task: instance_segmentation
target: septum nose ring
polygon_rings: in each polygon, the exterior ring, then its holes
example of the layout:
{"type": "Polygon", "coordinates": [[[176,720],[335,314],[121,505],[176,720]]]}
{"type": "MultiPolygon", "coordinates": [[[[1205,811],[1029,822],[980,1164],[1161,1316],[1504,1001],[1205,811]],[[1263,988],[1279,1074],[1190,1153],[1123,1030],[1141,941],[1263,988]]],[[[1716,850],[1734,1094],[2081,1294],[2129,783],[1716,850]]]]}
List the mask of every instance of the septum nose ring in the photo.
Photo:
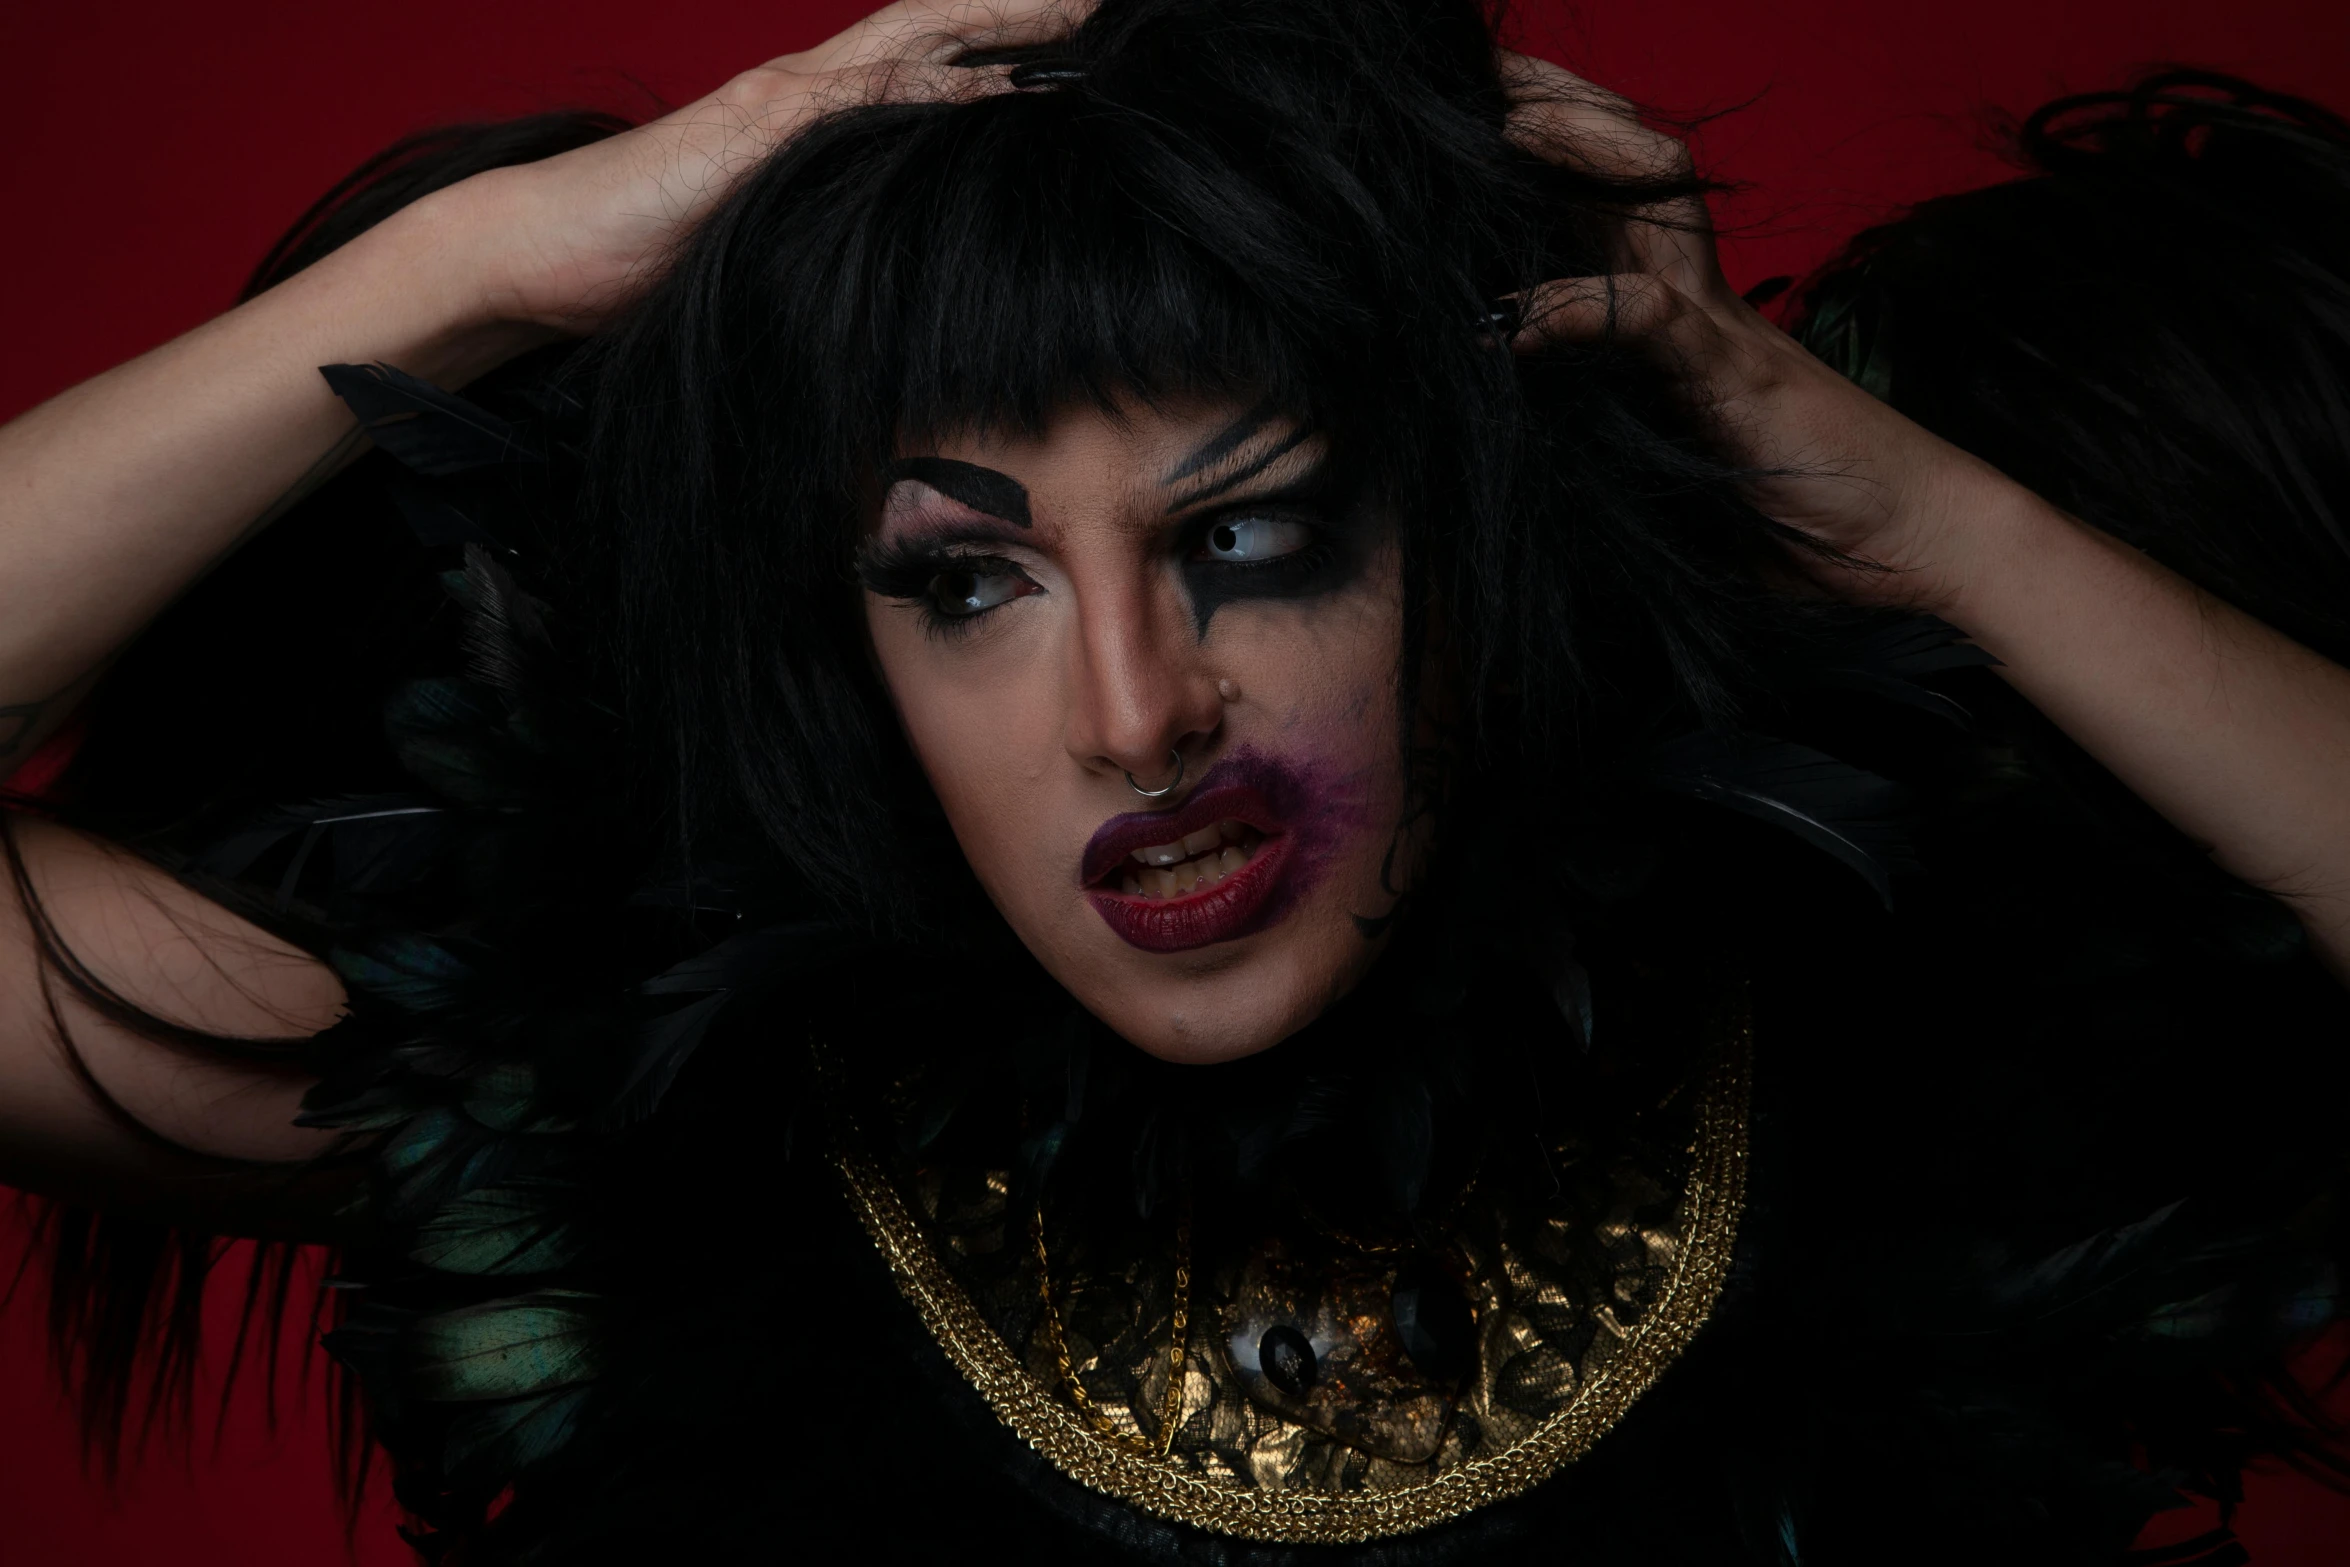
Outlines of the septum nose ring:
{"type": "Polygon", "coordinates": [[[1137,782],[1130,770],[1123,773],[1127,785],[1136,795],[1148,799],[1162,798],[1172,793],[1182,782],[1185,769],[1184,757],[1178,748],[1170,752],[1174,768],[1174,775],[1166,785],[1155,789],[1145,788],[1137,782]]]}

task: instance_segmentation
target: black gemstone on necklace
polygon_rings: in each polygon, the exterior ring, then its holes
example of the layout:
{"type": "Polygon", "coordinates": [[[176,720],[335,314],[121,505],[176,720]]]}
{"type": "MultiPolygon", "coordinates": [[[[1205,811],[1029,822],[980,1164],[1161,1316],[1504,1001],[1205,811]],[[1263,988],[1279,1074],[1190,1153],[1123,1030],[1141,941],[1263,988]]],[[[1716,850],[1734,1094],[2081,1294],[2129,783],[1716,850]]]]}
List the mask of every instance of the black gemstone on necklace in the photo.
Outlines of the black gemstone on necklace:
{"type": "Polygon", "coordinates": [[[1399,1274],[1392,1300],[1392,1316],[1405,1352],[1422,1373],[1439,1382],[1456,1382],[1473,1372],[1476,1361],[1476,1326],[1473,1311],[1456,1283],[1438,1268],[1423,1263],[1407,1267],[1399,1274]]]}
{"type": "Polygon", "coordinates": [[[1259,1345],[1260,1364],[1267,1379],[1284,1392],[1294,1397],[1301,1397],[1319,1381],[1319,1367],[1311,1344],[1296,1328],[1286,1325],[1277,1325],[1264,1332],[1259,1345]]]}

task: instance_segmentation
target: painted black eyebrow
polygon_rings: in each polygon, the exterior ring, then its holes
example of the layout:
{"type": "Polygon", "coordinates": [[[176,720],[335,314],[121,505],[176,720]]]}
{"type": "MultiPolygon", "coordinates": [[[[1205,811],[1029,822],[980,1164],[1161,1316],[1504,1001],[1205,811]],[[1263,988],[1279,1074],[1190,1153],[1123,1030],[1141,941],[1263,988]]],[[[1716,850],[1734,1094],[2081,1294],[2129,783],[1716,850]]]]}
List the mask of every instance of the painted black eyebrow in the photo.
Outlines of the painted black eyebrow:
{"type": "Polygon", "coordinates": [[[985,523],[959,522],[934,528],[918,527],[884,540],[867,540],[862,549],[900,552],[921,551],[941,551],[969,545],[1025,545],[1026,541],[1004,528],[985,523]]]}
{"type": "Polygon", "coordinates": [[[1170,515],[1227,492],[1249,481],[1313,436],[1314,432],[1310,427],[1300,426],[1253,461],[1215,481],[1180,497],[1168,506],[1166,514],[1170,515]]]}
{"type": "Polygon", "coordinates": [[[930,456],[901,459],[889,465],[882,474],[884,488],[906,478],[918,481],[967,506],[1025,529],[1033,526],[1027,490],[1016,479],[997,470],[959,460],[930,456]]]}
{"type": "Polygon", "coordinates": [[[1268,400],[1244,414],[1209,439],[1161,478],[1161,486],[1165,487],[1194,476],[1237,451],[1280,411],[1276,403],[1268,400]]]}

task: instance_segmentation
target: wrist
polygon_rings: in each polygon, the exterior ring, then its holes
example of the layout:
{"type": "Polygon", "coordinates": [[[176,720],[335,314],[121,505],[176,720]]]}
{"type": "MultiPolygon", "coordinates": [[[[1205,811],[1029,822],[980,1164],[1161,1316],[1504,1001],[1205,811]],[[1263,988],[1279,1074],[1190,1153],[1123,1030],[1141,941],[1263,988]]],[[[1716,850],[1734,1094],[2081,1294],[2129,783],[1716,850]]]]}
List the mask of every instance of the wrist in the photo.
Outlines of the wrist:
{"type": "Polygon", "coordinates": [[[1920,605],[1982,642],[2002,640],[2017,619],[2042,613],[2041,597],[2077,577],[2110,542],[2030,490],[1985,465],[1975,464],[1979,472],[1953,482],[1944,498],[1943,550],[1926,586],[1931,601],[1920,605]]]}
{"type": "Polygon", "coordinates": [[[2018,483],[1959,449],[1944,447],[1945,454],[1918,487],[1897,546],[1878,559],[1899,572],[1899,595],[1907,605],[1973,632],[1977,623],[1992,620],[2020,574],[2030,574],[2033,559],[2075,526],[2067,516],[2018,483]]]}
{"type": "Polygon", "coordinates": [[[316,288],[336,296],[325,304],[340,327],[321,360],[382,360],[443,387],[455,388],[560,335],[542,325],[518,318],[502,305],[495,204],[470,180],[420,198],[290,281],[288,288],[316,288]]]}

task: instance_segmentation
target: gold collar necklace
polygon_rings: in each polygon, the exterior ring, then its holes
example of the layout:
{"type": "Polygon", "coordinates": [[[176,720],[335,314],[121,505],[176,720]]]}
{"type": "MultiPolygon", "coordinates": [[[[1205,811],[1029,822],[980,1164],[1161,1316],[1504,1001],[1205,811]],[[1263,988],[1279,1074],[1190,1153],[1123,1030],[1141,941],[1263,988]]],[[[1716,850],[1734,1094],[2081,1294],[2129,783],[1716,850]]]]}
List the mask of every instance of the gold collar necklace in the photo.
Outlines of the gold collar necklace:
{"type": "Polygon", "coordinates": [[[858,1094],[836,1054],[818,1049],[838,1165],[854,1208],[931,1337],[1010,1429],[1072,1480],[1164,1519],[1236,1537],[1286,1543],[1354,1543],[1420,1530],[1523,1493],[1587,1452],[1659,1378],[1705,1323],[1726,1275],[1744,1198],[1752,1031],[1742,987],[1724,994],[1695,1066],[1619,1135],[1560,1144],[1561,1194],[1541,1201],[1478,1189],[1459,1207],[1434,1270],[1389,1251],[1280,1232],[1195,1260],[1189,1206],[1171,1222],[1085,1235],[1044,1210],[1013,1214],[1008,1169],[928,1164],[876,1129],[893,1119],[884,1094],[858,1094]],[[1458,1366],[1424,1347],[1440,1305],[1468,1337],[1458,1366]]]}

